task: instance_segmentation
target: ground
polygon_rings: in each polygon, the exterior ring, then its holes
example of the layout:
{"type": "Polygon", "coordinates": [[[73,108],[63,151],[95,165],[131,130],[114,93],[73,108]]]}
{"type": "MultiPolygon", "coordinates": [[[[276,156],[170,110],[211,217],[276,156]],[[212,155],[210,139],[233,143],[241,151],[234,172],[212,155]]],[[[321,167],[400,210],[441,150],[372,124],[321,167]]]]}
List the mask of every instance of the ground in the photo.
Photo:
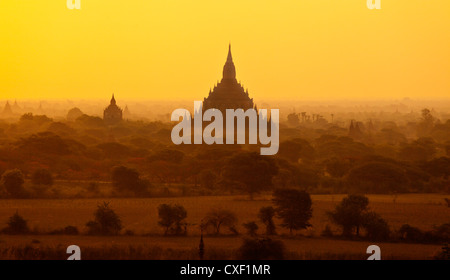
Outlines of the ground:
{"type": "MultiPolygon", "coordinates": [[[[260,207],[271,205],[270,196],[261,196],[252,201],[244,196],[220,196],[212,197],[147,198],[143,199],[130,198],[118,199],[57,199],[39,200],[35,199],[19,200],[0,200],[0,228],[5,227],[8,219],[16,210],[27,220],[31,229],[42,233],[70,225],[76,226],[83,234],[86,222],[93,218],[93,213],[99,203],[109,201],[111,206],[122,219],[124,230],[132,230],[136,236],[120,236],[112,237],[90,236],[39,235],[16,236],[0,235],[0,258],[9,258],[12,248],[23,247],[29,245],[34,248],[57,248],[65,254],[65,247],[75,244],[85,249],[85,255],[95,258],[95,256],[86,251],[95,248],[115,248],[117,258],[126,258],[132,254],[128,251],[142,250],[140,255],[134,254],[135,258],[170,258],[193,259],[198,258],[199,224],[209,209],[216,207],[226,208],[237,213],[239,220],[237,229],[242,235],[234,236],[224,228],[223,232],[226,236],[219,237],[205,236],[206,258],[232,258],[245,235],[245,231],[241,224],[251,221],[258,221],[257,214],[260,207]],[[177,203],[183,205],[189,214],[187,220],[189,224],[187,237],[162,237],[163,229],[158,226],[157,206],[163,203],[177,203]],[[127,249],[128,253],[122,251],[127,249]],[[122,256],[118,256],[119,251],[122,256]]],[[[296,236],[291,237],[285,229],[278,228],[278,232],[289,253],[287,258],[300,259],[367,259],[366,248],[374,242],[350,241],[323,238],[319,235],[328,223],[337,235],[340,229],[333,226],[326,215],[345,196],[341,195],[312,195],[313,207],[312,229],[298,231],[296,236]]],[[[392,230],[397,230],[401,225],[406,223],[424,230],[431,230],[435,226],[450,222],[450,209],[444,202],[445,195],[433,194],[406,194],[395,197],[388,195],[369,195],[370,208],[380,214],[389,224],[392,230]]],[[[408,244],[402,243],[374,243],[381,247],[383,259],[429,259],[440,250],[441,245],[408,244]]],[[[259,224],[259,233],[263,234],[263,225],[259,224]]]]}

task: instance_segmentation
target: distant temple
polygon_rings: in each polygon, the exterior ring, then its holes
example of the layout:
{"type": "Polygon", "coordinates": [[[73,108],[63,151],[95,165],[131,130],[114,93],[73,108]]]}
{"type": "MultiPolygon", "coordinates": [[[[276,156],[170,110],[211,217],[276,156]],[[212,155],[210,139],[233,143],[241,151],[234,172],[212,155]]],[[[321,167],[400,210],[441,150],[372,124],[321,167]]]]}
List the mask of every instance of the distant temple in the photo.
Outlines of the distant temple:
{"type": "Polygon", "coordinates": [[[353,138],[358,139],[362,138],[363,136],[363,134],[360,125],[362,124],[359,122],[354,122],[355,121],[351,120],[351,125],[350,123],[349,131],[348,135],[353,138]]]}
{"type": "Polygon", "coordinates": [[[3,110],[2,114],[5,115],[12,115],[13,113],[13,112],[9,103],[9,101],[7,101],[3,110]]]}
{"type": "Polygon", "coordinates": [[[121,120],[122,122],[122,109],[116,105],[116,101],[113,94],[111,99],[110,104],[104,111],[103,119],[105,123],[109,125],[119,123],[121,120]]]}
{"type": "Polygon", "coordinates": [[[223,68],[223,77],[220,83],[215,86],[212,91],[210,90],[208,97],[204,98],[203,105],[203,111],[213,108],[218,109],[224,114],[226,109],[241,109],[246,110],[254,107],[253,99],[249,98],[248,90],[244,90],[244,88],[236,79],[236,73],[235,66],[232,59],[231,48],[231,44],[229,48],[227,60],[223,68]]]}
{"type": "Polygon", "coordinates": [[[123,119],[128,120],[131,116],[131,114],[129,110],[127,105],[126,105],[124,110],[123,111],[123,119]]]}

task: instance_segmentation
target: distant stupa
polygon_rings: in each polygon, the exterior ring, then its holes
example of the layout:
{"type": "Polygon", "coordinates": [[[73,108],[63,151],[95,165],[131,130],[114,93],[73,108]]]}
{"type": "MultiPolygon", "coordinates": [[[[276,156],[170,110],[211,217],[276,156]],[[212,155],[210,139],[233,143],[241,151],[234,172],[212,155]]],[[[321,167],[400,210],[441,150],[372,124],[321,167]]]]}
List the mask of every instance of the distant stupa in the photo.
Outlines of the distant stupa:
{"type": "Polygon", "coordinates": [[[110,104],[104,111],[103,119],[106,124],[110,125],[118,123],[123,120],[122,119],[122,109],[116,105],[116,101],[113,94],[111,99],[110,104]]]}
{"type": "Polygon", "coordinates": [[[212,108],[219,109],[224,114],[226,109],[241,109],[246,110],[254,107],[253,99],[249,98],[248,90],[244,90],[244,88],[236,78],[236,71],[231,52],[231,45],[229,45],[227,60],[223,68],[223,76],[221,82],[214,86],[213,90],[210,90],[207,98],[204,98],[203,105],[203,110],[205,111],[212,108]]]}
{"type": "Polygon", "coordinates": [[[126,120],[130,118],[131,116],[131,114],[129,110],[127,105],[126,105],[124,110],[123,113],[123,118],[126,120]]]}
{"type": "Polygon", "coordinates": [[[2,114],[5,115],[12,115],[13,113],[12,109],[9,103],[9,101],[7,101],[3,110],[2,114]]]}
{"type": "Polygon", "coordinates": [[[40,102],[39,106],[36,112],[36,114],[40,115],[44,115],[45,113],[45,112],[42,106],[42,102],[40,102]]]}
{"type": "Polygon", "coordinates": [[[16,99],[12,108],[15,113],[16,111],[16,113],[21,111],[22,110],[20,106],[18,104],[16,99]]]}

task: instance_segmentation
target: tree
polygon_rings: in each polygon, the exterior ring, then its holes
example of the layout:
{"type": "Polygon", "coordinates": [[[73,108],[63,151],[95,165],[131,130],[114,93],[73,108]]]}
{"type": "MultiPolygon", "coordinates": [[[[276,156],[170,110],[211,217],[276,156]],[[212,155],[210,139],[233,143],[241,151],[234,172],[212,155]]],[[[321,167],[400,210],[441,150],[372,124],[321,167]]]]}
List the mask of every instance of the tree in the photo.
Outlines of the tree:
{"type": "Polygon", "coordinates": [[[405,190],[409,185],[409,181],[405,174],[405,170],[399,166],[391,163],[383,162],[367,162],[350,170],[346,180],[351,189],[357,192],[376,193],[383,193],[395,191],[400,192],[405,190]]]}
{"type": "Polygon", "coordinates": [[[11,234],[25,234],[30,232],[30,231],[28,227],[27,222],[23,217],[18,214],[18,210],[14,215],[10,217],[7,224],[8,226],[4,229],[3,230],[4,233],[11,234]]]}
{"type": "Polygon", "coordinates": [[[279,218],[283,221],[282,226],[289,229],[291,235],[293,230],[304,229],[311,226],[308,222],[312,216],[312,202],[309,193],[293,189],[279,189],[274,192],[273,197],[273,202],[276,206],[275,210],[279,218]]]}
{"type": "Polygon", "coordinates": [[[334,211],[328,213],[329,216],[334,223],[340,225],[343,230],[343,235],[350,236],[356,227],[356,235],[359,236],[360,228],[363,224],[368,207],[369,202],[368,198],[362,195],[349,195],[343,199],[339,205],[337,205],[334,211]]]}
{"type": "Polygon", "coordinates": [[[122,228],[122,224],[120,219],[118,215],[109,207],[109,203],[105,202],[103,204],[99,205],[94,215],[95,218],[94,221],[89,221],[86,225],[89,229],[88,233],[94,235],[98,234],[103,235],[117,235],[122,228]]]}
{"type": "Polygon", "coordinates": [[[32,183],[35,185],[42,185],[51,186],[53,183],[53,179],[52,175],[49,171],[48,169],[38,169],[33,173],[32,178],[32,183]]]}
{"type": "Polygon", "coordinates": [[[260,192],[272,188],[272,177],[277,174],[278,168],[274,161],[271,157],[263,156],[257,153],[252,152],[250,153],[239,153],[233,156],[229,159],[224,167],[223,174],[224,179],[234,181],[239,183],[244,187],[244,191],[248,193],[251,199],[253,199],[253,195],[260,192]]]}
{"type": "Polygon", "coordinates": [[[199,174],[200,187],[208,189],[213,189],[214,185],[216,181],[217,177],[213,171],[209,169],[205,169],[207,170],[202,170],[199,174]]]}
{"type": "Polygon", "coordinates": [[[255,236],[257,235],[257,231],[259,227],[258,226],[256,223],[257,222],[251,221],[253,222],[244,223],[243,225],[246,229],[249,235],[251,236],[255,236]]]}
{"type": "Polygon", "coordinates": [[[275,235],[276,233],[276,228],[274,223],[273,218],[275,215],[275,210],[273,207],[269,206],[268,207],[264,207],[260,208],[260,210],[258,214],[258,216],[260,220],[266,227],[266,234],[269,235],[275,235]]]}
{"type": "MultiPolygon", "coordinates": [[[[158,214],[160,219],[158,223],[161,226],[165,228],[165,234],[166,236],[171,230],[175,235],[179,235],[183,232],[182,228],[182,224],[183,220],[187,218],[187,213],[186,209],[182,206],[177,204],[175,205],[162,204],[158,206],[158,214]]],[[[186,226],[183,233],[186,234],[186,226]]]]}
{"type": "Polygon", "coordinates": [[[292,162],[298,163],[300,159],[308,161],[313,160],[315,155],[315,151],[308,141],[298,138],[294,139],[285,141],[280,144],[280,148],[278,154],[278,156],[285,158],[292,162]]]}
{"type": "Polygon", "coordinates": [[[220,230],[221,226],[226,226],[230,228],[230,229],[234,228],[234,227],[238,220],[236,214],[228,210],[222,209],[212,209],[212,210],[208,212],[204,219],[205,221],[205,225],[208,226],[212,226],[214,229],[216,235],[220,234],[220,230]]]}
{"type": "Polygon", "coordinates": [[[117,166],[112,169],[112,177],[113,187],[117,190],[121,192],[131,192],[137,195],[148,195],[148,188],[150,184],[148,181],[140,179],[140,175],[136,170],[122,166],[117,166]]]}
{"type": "Polygon", "coordinates": [[[2,178],[2,183],[8,195],[14,198],[21,198],[27,195],[24,188],[23,187],[24,181],[24,177],[22,172],[18,169],[14,169],[12,170],[8,170],[3,173],[2,178]]]}
{"type": "Polygon", "coordinates": [[[46,169],[37,169],[33,174],[31,179],[34,186],[34,190],[39,194],[41,194],[45,192],[52,184],[53,186],[53,178],[51,173],[46,169]]]}

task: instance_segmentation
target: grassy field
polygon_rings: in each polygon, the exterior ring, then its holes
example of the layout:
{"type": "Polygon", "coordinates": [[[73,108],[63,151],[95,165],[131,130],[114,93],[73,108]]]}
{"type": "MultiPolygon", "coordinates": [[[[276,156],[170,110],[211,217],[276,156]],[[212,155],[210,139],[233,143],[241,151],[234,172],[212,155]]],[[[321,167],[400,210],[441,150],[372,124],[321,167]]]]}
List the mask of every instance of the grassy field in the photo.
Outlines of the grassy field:
{"type": "MultiPolygon", "coordinates": [[[[272,205],[270,196],[261,196],[250,202],[246,196],[220,196],[218,197],[194,197],[127,199],[55,199],[41,200],[37,199],[23,200],[0,200],[0,228],[5,227],[8,219],[16,210],[28,221],[30,228],[45,232],[70,225],[78,227],[83,232],[86,222],[93,218],[93,214],[98,204],[106,200],[122,219],[125,230],[132,230],[137,234],[159,234],[163,232],[157,224],[158,217],[157,206],[163,203],[177,203],[183,205],[189,214],[187,220],[191,225],[189,229],[189,234],[200,234],[198,225],[209,209],[216,207],[228,209],[237,213],[239,220],[238,229],[242,230],[241,224],[250,221],[257,221],[257,213],[261,207],[272,205]]],[[[407,223],[425,230],[430,230],[436,225],[450,222],[450,208],[445,205],[444,195],[430,194],[409,194],[398,196],[395,204],[391,195],[369,195],[370,207],[388,221],[392,229],[397,229],[403,224],[407,223]]],[[[326,225],[331,224],[326,213],[334,208],[344,196],[340,195],[312,195],[313,205],[312,229],[302,233],[308,235],[319,235],[326,225]]],[[[288,232],[280,229],[280,234],[288,232]]]]}
{"type": "MultiPolygon", "coordinates": [[[[93,218],[93,213],[99,203],[109,201],[111,206],[122,219],[124,230],[133,230],[137,236],[98,237],[88,236],[50,236],[46,235],[24,236],[16,236],[0,235],[0,258],[5,258],[12,247],[32,245],[33,246],[54,248],[67,246],[74,243],[80,246],[96,248],[104,248],[113,246],[143,248],[154,253],[144,255],[150,258],[195,258],[198,245],[199,224],[209,209],[216,207],[228,209],[236,212],[239,220],[237,229],[244,234],[242,224],[249,221],[257,221],[258,210],[263,206],[271,206],[270,196],[261,196],[252,201],[245,196],[222,196],[218,197],[193,197],[129,199],[96,199],[0,200],[0,228],[5,227],[8,219],[16,210],[28,221],[30,228],[42,232],[46,232],[70,225],[75,226],[82,232],[86,230],[85,223],[93,218]],[[163,203],[179,203],[187,209],[188,215],[187,221],[190,225],[188,229],[188,237],[162,237],[163,230],[158,226],[157,206],[163,203]],[[165,249],[176,250],[176,255],[162,253],[165,249]],[[161,253],[155,255],[156,250],[161,253]]],[[[313,209],[312,228],[298,232],[299,236],[292,238],[287,236],[288,231],[278,227],[278,232],[282,235],[283,241],[294,259],[352,259],[366,258],[365,250],[370,243],[364,242],[324,239],[319,235],[328,223],[337,234],[339,229],[331,224],[326,214],[345,196],[341,195],[312,195],[313,209]]],[[[389,224],[392,230],[398,229],[401,225],[406,223],[424,230],[431,230],[434,226],[450,222],[450,208],[445,204],[444,195],[432,194],[406,194],[397,196],[394,203],[394,197],[387,195],[369,195],[370,208],[380,214],[389,224]]],[[[398,243],[382,243],[382,250],[384,258],[405,259],[428,259],[440,249],[439,245],[404,244],[398,243]]],[[[209,258],[228,258],[240,246],[242,237],[226,236],[222,237],[206,237],[205,242],[215,255],[209,258]]],[[[260,233],[264,228],[260,223],[260,233]]]]}
{"type": "MultiPolygon", "coordinates": [[[[69,256],[65,253],[68,246],[75,244],[81,248],[83,259],[189,259],[198,259],[198,252],[199,236],[193,237],[126,236],[106,237],[82,236],[55,236],[42,235],[38,236],[0,236],[0,259],[11,259],[18,258],[22,255],[26,255],[28,260],[31,256],[36,256],[36,259],[46,258],[53,259],[65,259],[69,256]]],[[[357,241],[334,240],[322,238],[314,238],[299,237],[295,238],[281,238],[287,250],[286,259],[304,260],[311,259],[315,260],[330,259],[344,260],[348,259],[359,260],[367,259],[366,248],[374,243],[357,241]]],[[[433,259],[442,248],[438,245],[411,244],[395,243],[375,243],[381,248],[382,259],[407,260],[433,259]]],[[[205,259],[237,259],[237,251],[242,242],[242,237],[205,237],[205,259]]]]}

